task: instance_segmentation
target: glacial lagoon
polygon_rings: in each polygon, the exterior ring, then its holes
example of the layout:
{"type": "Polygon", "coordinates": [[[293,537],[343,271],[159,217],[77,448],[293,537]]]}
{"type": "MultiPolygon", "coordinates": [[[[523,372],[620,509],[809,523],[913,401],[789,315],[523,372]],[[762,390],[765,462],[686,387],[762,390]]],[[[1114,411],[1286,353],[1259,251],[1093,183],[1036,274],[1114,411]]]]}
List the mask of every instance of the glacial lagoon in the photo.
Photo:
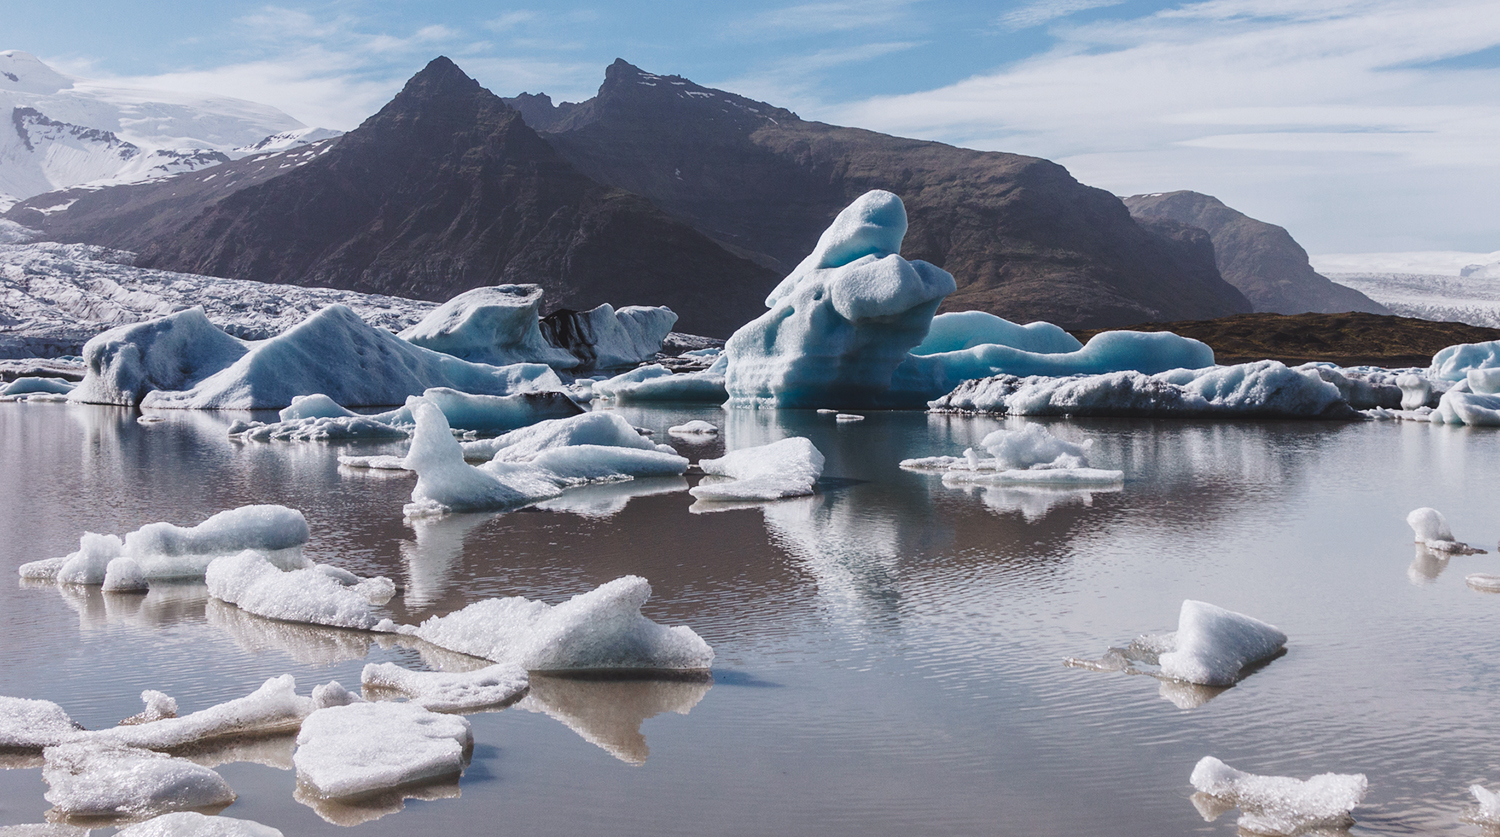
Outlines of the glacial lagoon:
{"type": "MultiPolygon", "coordinates": [[[[1119,489],[947,488],[937,476],[900,470],[902,458],[954,454],[1016,420],[892,411],[849,424],[809,411],[621,408],[622,415],[695,460],[800,434],[828,457],[815,497],[731,507],[697,505],[685,490],[698,476],[585,487],[524,511],[402,520],[414,476],[339,468],[339,453],[399,453],[399,444],[235,443],[225,433],[235,414],[166,412],[145,425],[127,408],[0,403],[0,567],[13,581],[0,586],[0,694],[55,701],[90,729],[139,713],[142,690],[163,690],[187,712],[247,694],[273,675],[293,673],[301,693],[334,679],[353,689],[366,662],[393,661],[412,668],[452,664],[385,636],[267,621],[209,599],[202,585],[158,586],[144,596],[23,583],[14,574],[20,563],[71,553],[85,531],[122,534],[156,520],[190,524],[245,503],[276,503],[303,510],[313,531],[308,557],[400,584],[391,615],[408,623],[489,597],[519,595],[555,603],[627,573],[648,577],[655,593],[643,612],[658,623],[692,626],[717,652],[712,677],[656,680],[534,676],[529,697],[500,711],[472,715],[475,754],[461,781],[352,807],[299,803],[288,737],[203,753],[240,796],[224,813],[301,835],[356,833],[1233,835],[1234,811],[1208,823],[1190,800],[1189,772],[1205,754],[1258,774],[1366,773],[1371,786],[1351,834],[1482,833],[1462,820],[1470,783],[1500,785],[1500,747],[1491,722],[1500,706],[1500,597],[1467,588],[1466,574],[1498,571],[1500,448],[1493,430],[1411,423],[1089,420],[1046,422],[1058,437],[1094,440],[1091,463],[1126,472],[1119,489]],[[1271,622],[1290,635],[1286,653],[1226,690],[1063,666],[1065,657],[1095,657],[1142,634],[1172,630],[1186,598],[1203,600],[1271,622]],[[1491,552],[1446,558],[1416,547],[1404,516],[1422,505],[1442,510],[1458,538],[1491,552]],[[721,437],[698,445],[669,437],[665,429],[693,418],[722,426],[721,437]]],[[[0,773],[0,826],[46,821],[45,785],[34,760],[8,759],[0,773]]]]}

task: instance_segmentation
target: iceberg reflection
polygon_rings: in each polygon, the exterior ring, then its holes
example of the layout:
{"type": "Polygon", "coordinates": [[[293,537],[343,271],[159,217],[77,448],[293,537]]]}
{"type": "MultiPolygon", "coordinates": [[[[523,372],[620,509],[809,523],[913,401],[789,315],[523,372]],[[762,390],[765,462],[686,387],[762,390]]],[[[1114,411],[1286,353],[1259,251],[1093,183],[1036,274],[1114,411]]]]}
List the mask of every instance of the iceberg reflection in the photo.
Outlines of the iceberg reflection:
{"type": "Polygon", "coordinates": [[[533,673],[530,692],[515,706],[533,712],[541,712],[565,725],[585,740],[599,747],[618,759],[633,765],[644,764],[649,755],[649,748],[639,726],[646,720],[667,711],[686,715],[702,700],[713,684],[710,676],[693,676],[673,679],[543,675],[533,673]]]}

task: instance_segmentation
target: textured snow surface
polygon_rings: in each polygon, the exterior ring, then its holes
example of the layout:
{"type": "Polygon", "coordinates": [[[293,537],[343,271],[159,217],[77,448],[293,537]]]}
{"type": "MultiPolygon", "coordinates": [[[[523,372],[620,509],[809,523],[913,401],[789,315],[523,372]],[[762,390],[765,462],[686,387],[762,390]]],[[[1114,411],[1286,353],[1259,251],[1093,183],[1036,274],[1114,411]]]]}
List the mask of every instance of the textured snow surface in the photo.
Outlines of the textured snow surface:
{"type": "Polygon", "coordinates": [[[731,478],[727,480],[706,479],[689,491],[700,500],[722,501],[771,500],[812,494],[826,460],[809,439],[802,437],[791,437],[771,444],[732,451],[720,458],[702,460],[699,465],[707,475],[731,478]]]}
{"type": "Polygon", "coordinates": [[[147,816],[176,811],[224,806],[234,801],[236,795],[219,773],[185,759],[107,741],[83,741],[46,748],[42,774],[49,787],[45,797],[59,813],[75,817],[106,816],[147,816]]]}
{"type": "Polygon", "coordinates": [[[527,362],[544,363],[556,368],[570,369],[584,362],[568,351],[551,345],[543,337],[539,327],[539,310],[544,292],[540,286],[507,284],[479,288],[462,293],[439,306],[416,324],[401,332],[400,336],[416,345],[467,360],[494,365],[527,362]]]}
{"type": "Polygon", "coordinates": [[[293,759],[299,781],[323,797],[355,797],[397,787],[458,776],[466,765],[474,743],[469,722],[461,717],[435,713],[409,702],[359,703],[320,709],[305,720],[297,737],[297,749],[293,759]]]}
{"type": "Polygon", "coordinates": [[[110,590],[141,590],[158,580],[201,580],[212,560],[247,550],[261,551],[283,568],[294,569],[308,565],[300,551],[310,538],[306,520],[300,511],[276,505],[252,505],[217,513],[196,526],[182,527],[166,522],[149,524],[123,537],[86,533],[80,540],[80,550],[67,556],[23,564],[18,570],[22,578],[55,579],[58,583],[99,584],[110,590]]]}
{"type": "Polygon", "coordinates": [[[205,579],[210,596],[262,617],[302,623],[369,630],[377,629],[384,617],[376,611],[395,595],[395,584],[385,577],[362,578],[326,564],[286,572],[257,551],[247,550],[235,556],[219,558],[208,566],[205,579]]]}
{"type": "Polygon", "coordinates": [[[393,663],[367,664],[362,672],[361,683],[366,690],[384,690],[402,693],[415,705],[437,712],[461,712],[506,704],[523,695],[529,686],[529,676],[525,669],[512,664],[497,664],[471,672],[441,672],[408,670],[393,663]]]}
{"type": "Polygon", "coordinates": [[[195,812],[178,812],[161,816],[123,829],[115,837],[284,837],[279,830],[253,821],[219,816],[208,816],[195,812]]]}
{"type": "Polygon", "coordinates": [[[1242,416],[1359,419],[1336,385],[1324,380],[1318,371],[1290,369],[1277,361],[1267,361],[1195,370],[1181,369],[1149,375],[1131,371],[1071,377],[1025,377],[1002,375],[967,381],[928,405],[935,411],[987,412],[1042,416],[1242,416]]]}
{"type": "Polygon", "coordinates": [[[1198,761],[1189,779],[1195,790],[1242,811],[1237,824],[1244,832],[1290,837],[1318,828],[1341,829],[1353,823],[1351,812],[1363,799],[1369,784],[1363,774],[1319,774],[1306,780],[1277,776],[1259,776],[1238,770],[1209,755],[1198,761]]]}
{"type": "Polygon", "coordinates": [[[1177,632],[1171,649],[1159,657],[1162,676],[1202,685],[1230,685],[1238,679],[1244,666],[1275,654],[1285,645],[1287,638],[1280,630],[1259,620],[1199,601],[1185,600],[1181,607],[1177,632]]]}
{"type": "Polygon", "coordinates": [[[321,288],[308,288],[133,267],[135,254],[92,245],[39,243],[0,247],[0,348],[0,357],[50,356],[81,353],[81,345],[105,330],[162,317],[198,305],[213,324],[240,339],[266,339],[284,331],[331,304],[345,304],[373,327],[396,332],[416,322],[436,306],[431,302],[321,288]]]}
{"type": "Polygon", "coordinates": [[[0,696],[0,750],[12,749],[35,750],[61,742],[79,729],[60,705],[47,701],[0,696]]]}
{"type": "Polygon", "coordinates": [[[554,606],[516,596],[484,600],[447,615],[430,618],[415,628],[402,630],[446,649],[536,671],[633,669],[706,670],[712,665],[713,650],[687,626],[667,627],[648,620],[640,611],[652,592],[646,579],[627,575],[554,606]]]}
{"type": "Polygon", "coordinates": [[[391,333],[365,324],[351,308],[333,304],[279,335],[254,345],[242,358],[183,392],[156,391],[143,398],[142,406],[187,409],[258,409],[287,407],[296,396],[321,393],[346,407],[397,405],[431,387],[448,387],[476,394],[505,395],[514,391],[514,375],[503,368],[474,363],[412,345],[391,333]]]}
{"type": "Polygon", "coordinates": [[[860,407],[888,405],[894,375],[910,349],[922,343],[939,302],[957,288],[951,274],[925,262],[904,260],[898,253],[907,228],[907,214],[898,196],[877,189],[863,195],[838,214],[811,254],[771,292],[766,302],[770,311],[736,331],[725,346],[728,363],[726,383],[731,405],[746,406],[817,407],[830,405],[860,407]]]}

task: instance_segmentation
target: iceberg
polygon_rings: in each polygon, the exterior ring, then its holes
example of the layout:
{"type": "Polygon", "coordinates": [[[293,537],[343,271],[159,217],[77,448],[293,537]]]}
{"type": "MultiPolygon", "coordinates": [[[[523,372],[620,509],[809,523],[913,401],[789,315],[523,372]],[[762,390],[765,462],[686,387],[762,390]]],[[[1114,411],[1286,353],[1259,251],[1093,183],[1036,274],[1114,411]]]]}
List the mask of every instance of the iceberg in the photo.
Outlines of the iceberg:
{"type": "Polygon", "coordinates": [[[163,815],[118,831],[116,837],[283,837],[282,831],[253,821],[219,816],[208,816],[195,812],[186,811],[163,815]]]}
{"type": "Polygon", "coordinates": [[[714,657],[711,647],[687,626],[666,627],[649,620],[639,612],[651,594],[650,584],[638,576],[625,576],[554,606],[516,596],[480,601],[445,616],[432,617],[415,627],[405,627],[400,630],[445,649],[534,671],[603,670],[619,669],[650,670],[708,670],[714,657]]]}
{"type": "Polygon", "coordinates": [[[1484,554],[1484,550],[1471,547],[1467,544],[1456,541],[1444,516],[1438,511],[1429,507],[1424,507],[1411,511],[1406,518],[1406,522],[1414,531],[1416,542],[1436,552],[1442,553],[1473,554],[1484,554]]]}
{"type": "Polygon", "coordinates": [[[465,459],[476,461],[529,462],[544,450],[577,445],[608,446],[673,453],[672,447],[653,443],[620,415],[609,412],[591,412],[571,418],[547,420],[493,438],[464,443],[462,449],[465,459]]]}
{"type": "Polygon", "coordinates": [[[389,691],[407,696],[410,703],[435,712],[469,712],[484,708],[501,706],[519,699],[529,689],[529,678],[525,669],[510,664],[496,664],[475,671],[455,672],[413,671],[392,663],[366,664],[361,677],[362,685],[367,692],[389,691]]]}
{"type": "Polygon", "coordinates": [[[1500,395],[1483,394],[1463,391],[1455,387],[1443,393],[1435,410],[1428,415],[1428,420],[1434,423],[1491,427],[1500,425],[1500,395]]]}
{"type": "Polygon", "coordinates": [[[116,327],[93,337],[83,347],[86,370],[85,378],[69,394],[69,401],[135,406],[153,390],[178,390],[194,386],[204,379],[232,365],[248,352],[246,345],[209,322],[202,308],[196,307],[146,322],[116,327]]]}
{"type": "Polygon", "coordinates": [[[12,397],[35,394],[57,394],[66,395],[76,388],[77,383],[54,377],[40,377],[28,376],[17,378],[0,386],[0,397],[12,397]]]}
{"type": "Polygon", "coordinates": [[[1446,347],[1435,354],[1427,371],[1428,377],[1438,381],[1456,382],[1465,380],[1470,370],[1484,370],[1500,367],[1500,340],[1480,343],[1462,344],[1446,347]]]}
{"type": "Polygon", "coordinates": [[[705,480],[690,490],[691,495],[701,500],[722,501],[771,500],[812,494],[825,462],[824,455],[805,437],[791,437],[771,444],[732,451],[720,458],[702,460],[699,465],[707,475],[731,478],[723,481],[705,480]]]}
{"type": "Polygon", "coordinates": [[[207,569],[205,581],[211,596],[255,615],[278,620],[364,630],[394,630],[388,618],[377,614],[375,609],[387,603],[396,593],[395,584],[385,577],[364,578],[328,565],[316,565],[303,569],[285,571],[256,550],[246,550],[238,555],[216,559],[207,569]]]}
{"type": "Polygon", "coordinates": [[[43,776],[49,787],[44,797],[54,805],[54,810],[65,817],[147,817],[181,810],[222,808],[235,801],[235,793],[217,772],[184,759],[113,742],[89,741],[61,744],[44,750],[43,776]]]}
{"type": "Polygon", "coordinates": [[[1276,361],[1259,361],[1254,363],[1204,369],[1180,369],[1149,375],[1134,371],[1067,377],[1001,375],[966,381],[928,405],[933,412],[975,412],[1038,416],[1131,416],[1304,418],[1361,420],[1336,386],[1311,371],[1291,369],[1276,361]]]}
{"type": "Polygon", "coordinates": [[[1409,411],[1418,409],[1422,407],[1436,406],[1430,402],[1433,391],[1432,383],[1424,376],[1416,374],[1406,374],[1396,378],[1396,384],[1403,394],[1399,405],[1401,410],[1409,411]]]}
{"type": "Polygon", "coordinates": [[[719,428],[713,424],[702,420],[692,420],[683,424],[669,427],[667,431],[669,435],[687,439],[691,441],[701,441],[709,437],[716,437],[719,433],[719,428]]]}
{"type": "Polygon", "coordinates": [[[729,356],[719,353],[707,368],[696,371],[674,371],[661,364],[645,365],[594,384],[590,387],[592,396],[622,404],[667,402],[723,404],[728,397],[725,378],[729,356]]]}
{"type": "Polygon", "coordinates": [[[987,344],[993,344],[1038,354],[1062,354],[1074,352],[1083,348],[1083,344],[1061,327],[1045,322],[1035,322],[1022,326],[986,312],[978,311],[942,313],[933,317],[926,338],[910,352],[914,355],[923,356],[964,350],[987,344]]]}
{"type": "Polygon", "coordinates": [[[583,363],[578,356],[545,340],[540,330],[538,310],[545,292],[539,285],[504,284],[478,288],[459,294],[429,313],[421,321],[401,332],[399,336],[415,345],[470,361],[498,366],[523,362],[542,363],[557,369],[571,369],[583,363]]]}
{"type": "Polygon", "coordinates": [[[503,433],[535,424],[541,421],[567,418],[583,414],[584,409],[562,392],[562,383],[550,369],[528,369],[539,374],[526,383],[529,391],[519,391],[506,395],[486,395],[472,394],[445,387],[429,388],[420,396],[441,409],[452,428],[483,433],[503,433]]]}
{"type": "Polygon", "coordinates": [[[470,723],[461,717],[435,713],[412,703],[358,703],[320,709],[303,721],[293,759],[299,782],[325,799],[358,797],[404,786],[438,781],[460,775],[472,754],[473,740],[470,723]]]}
{"type": "Polygon", "coordinates": [[[410,406],[417,422],[404,466],[418,474],[418,481],[412,492],[412,502],[405,507],[405,515],[415,517],[459,511],[514,508],[560,494],[560,487],[533,469],[520,468],[503,474],[470,466],[464,459],[464,450],[454,438],[444,415],[435,405],[419,399],[410,406]]]}
{"type": "Polygon", "coordinates": [[[143,590],[154,580],[201,580],[213,560],[249,549],[265,553],[268,559],[283,569],[299,569],[309,564],[300,551],[310,538],[306,520],[300,511],[276,505],[251,505],[221,512],[193,527],[181,527],[165,522],[149,524],[123,538],[86,532],[80,541],[80,549],[68,556],[23,564],[18,571],[23,579],[53,579],[62,584],[103,585],[106,590],[143,590]]]}
{"type": "Polygon", "coordinates": [[[1288,637],[1278,629],[1264,622],[1199,601],[1187,600],[1182,603],[1177,631],[1170,649],[1159,657],[1162,676],[1202,685],[1229,685],[1238,680],[1245,666],[1275,655],[1284,647],[1288,637]]]}
{"type": "Polygon", "coordinates": [[[582,365],[602,369],[631,365],[651,359],[661,351],[664,342],[679,317],[667,307],[627,306],[618,310],[606,303],[584,312],[559,309],[541,320],[541,332],[551,344],[567,350],[579,359],[582,365]]]}
{"type": "Polygon", "coordinates": [[[178,392],[179,387],[160,387],[140,400],[143,407],[182,409],[278,409],[288,406],[296,396],[320,393],[346,407],[401,405],[407,396],[416,395],[431,387],[447,387],[477,394],[504,395],[514,392],[516,375],[505,368],[473,363],[416,346],[386,331],[368,325],[345,305],[331,305],[277,336],[256,344],[230,365],[178,392]]]}
{"type": "Polygon", "coordinates": [[[1369,786],[1364,774],[1319,774],[1306,780],[1277,776],[1260,776],[1236,770],[1214,757],[1206,756],[1198,762],[1191,774],[1190,781],[1195,790],[1210,799],[1200,800],[1195,793],[1194,803],[1202,810],[1208,809],[1204,819],[1211,820],[1228,807],[1237,807],[1242,811],[1237,824],[1243,831],[1257,834],[1293,836],[1318,828],[1341,829],[1353,824],[1351,812],[1363,799],[1369,786]]]}

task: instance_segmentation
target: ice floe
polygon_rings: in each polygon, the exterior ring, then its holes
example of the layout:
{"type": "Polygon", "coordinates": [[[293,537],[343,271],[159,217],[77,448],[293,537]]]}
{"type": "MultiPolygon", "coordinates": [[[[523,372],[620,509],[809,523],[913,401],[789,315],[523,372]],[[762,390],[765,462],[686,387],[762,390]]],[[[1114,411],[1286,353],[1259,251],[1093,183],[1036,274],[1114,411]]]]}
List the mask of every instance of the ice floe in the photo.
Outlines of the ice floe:
{"type": "Polygon", "coordinates": [[[691,440],[700,440],[706,437],[716,437],[719,433],[719,428],[710,422],[699,420],[693,420],[682,424],[669,427],[667,432],[670,436],[685,438],[691,440]]]}
{"type": "Polygon", "coordinates": [[[825,458],[809,440],[803,437],[790,437],[774,443],[732,451],[719,458],[702,460],[699,465],[709,477],[725,477],[730,479],[722,480],[705,479],[689,491],[698,500],[723,501],[770,500],[811,494],[825,464],[825,458]]]}
{"type": "Polygon", "coordinates": [[[368,630],[395,630],[388,618],[376,611],[393,597],[396,591],[395,584],[385,577],[364,578],[328,565],[319,565],[288,571],[270,561],[264,554],[253,550],[246,550],[236,555],[217,559],[207,567],[205,582],[212,597],[262,617],[317,625],[368,630]]]}
{"type": "Polygon", "coordinates": [[[417,671],[403,668],[393,663],[366,664],[361,676],[361,684],[367,692],[389,691],[407,696],[413,704],[435,712],[463,712],[504,705],[518,699],[530,687],[527,671],[517,665],[497,664],[471,672],[417,671]]]}
{"type": "Polygon", "coordinates": [[[591,412],[573,418],[545,420],[494,438],[467,442],[462,445],[463,456],[471,461],[529,462],[542,452],[556,448],[579,445],[618,447],[672,453],[672,447],[654,443],[618,414],[610,412],[591,412]]]}
{"type": "Polygon", "coordinates": [[[247,353],[246,345],[209,322],[202,308],[195,307],[146,322],[113,328],[90,339],[82,348],[87,370],[83,381],[68,395],[73,402],[137,405],[151,391],[186,389],[235,363],[247,353]]]}
{"type": "Polygon", "coordinates": [[[1455,540],[1446,518],[1438,510],[1428,507],[1422,507],[1414,510],[1407,515],[1406,522],[1412,529],[1415,535],[1416,542],[1436,552],[1455,554],[1483,554],[1484,550],[1475,548],[1455,540]]]}
{"type": "Polygon", "coordinates": [[[1136,674],[1151,673],[1161,678],[1204,686],[1229,686],[1242,679],[1248,666],[1278,656],[1287,641],[1286,634],[1265,622],[1200,601],[1184,600],[1180,610],[1177,632],[1142,635],[1123,648],[1112,648],[1100,660],[1066,659],[1066,665],[1103,671],[1122,671],[1136,674]],[[1160,666],[1157,672],[1141,671],[1134,663],[1160,666]]]}
{"type": "Polygon", "coordinates": [[[0,386],[0,397],[7,398],[38,394],[68,395],[78,384],[61,378],[51,377],[19,377],[0,386]]]}
{"type": "Polygon", "coordinates": [[[582,312],[559,309],[541,320],[541,329],[548,342],[567,350],[579,359],[582,365],[604,369],[629,365],[653,358],[662,349],[664,341],[679,317],[667,307],[627,306],[617,310],[607,303],[582,312]]]}
{"type": "Polygon", "coordinates": [[[149,524],[123,537],[87,533],[81,538],[79,550],[67,556],[23,564],[18,570],[23,579],[53,579],[62,584],[102,584],[106,590],[143,590],[156,580],[201,580],[213,560],[249,549],[265,552],[267,559],[283,569],[299,569],[309,564],[300,551],[310,537],[302,512],[277,505],[253,505],[219,512],[196,526],[182,527],[164,522],[149,524]]]}
{"type": "Polygon", "coordinates": [[[472,752],[473,740],[470,723],[461,717],[436,713],[409,702],[361,702],[321,709],[306,718],[297,737],[297,749],[293,759],[299,782],[319,796],[333,798],[358,797],[394,788],[451,778],[461,774],[472,752]]]}
{"type": "Polygon", "coordinates": [[[592,396],[622,404],[665,402],[723,404],[728,397],[725,374],[728,364],[727,355],[720,355],[704,370],[675,372],[660,364],[647,365],[592,384],[590,388],[592,396]]]}
{"type": "Polygon", "coordinates": [[[123,817],[139,818],[177,811],[221,808],[233,802],[237,797],[226,781],[215,771],[184,759],[110,741],[89,741],[60,744],[45,749],[42,774],[49,787],[44,797],[54,805],[55,813],[68,818],[123,817]]]}
{"type": "Polygon", "coordinates": [[[1206,417],[1219,416],[1342,419],[1360,419],[1338,388],[1311,370],[1295,370],[1270,360],[1234,366],[1173,370],[1152,375],[1131,371],[1073,377],[1024,377],[1001,375],[966,381],[928,405],[934,411],[976,412],[1039,416],[1161,416],[1206,417]]]}
{"type": "Polygon", "coordinates": [[[418,481],[412,492],[412,502],[405,507],[406,515],[415,517],[459,511],[514,508],[561,493],[561,487],[535,469],[519,468],[507,473],[478,469],[464,460],[464,450],[454,438],[442,412],[430,402],[419,400],[410,405],[417,422],[404,466],[418,474],[418,481]]]}
{"type": "Polygon", "coordinates": [[[62,707],[49,701],[0,696],[0,752],[15,750],[39,750],[44,747],[61,743],[81,728],[68,715],[62,707]]]}
{"type": "Polygon", "coordinates": [[[1058,438],[1041,425],[1027,424],[1017,430],[997,430],[985,436],[979,446],[991,455],[986,459],[970,447],[962,457],[940,456],[903,460],[900,464],[903,469],[941,473],[945,484],[1030,485],[1066,487],[1118,485],[1125,478],[1122,471],[1091,468],[1086,455],[1094,440],[1077,444],[1058,438]]]}
{"type": "Polygon", "coordinates": [[[403,627],[401,631],[453,651],[537,671],[633,669],[706,670],[711,666],[714,651],[695,633],[685,626],[667,627],[649,620],[639,611],[652,594],[646,579],[627,575],[554,606],[517,597],[482,600],[448,615],[432,617],[415,627],[403,627]]]}
{"type": "Polygon", "coordinates": [[[1305,780],[1279,776],[1260,776],[1237,770],[1210,756],[1205,756],[1193,769],[1190,780],[1197,793],[1193,800],[1206,820],[1212,821],[1227,809],[1238,807],[1241,812],[1237,824],[1244,832],[1291,837],[1317,828],[1344,829],[1353,823],[1352,811],[1363,799],[1369,786],[1364,774],[1319,774],[1305,780]]]}
{"type": "Polygon", "coordinates": [[[282,832],[277,829],[249,820],[218,816],[208,816],[195,812],[178,812],[157,817],[128,827],[118,832],[116,837],[283,837],[282,832]]]}

